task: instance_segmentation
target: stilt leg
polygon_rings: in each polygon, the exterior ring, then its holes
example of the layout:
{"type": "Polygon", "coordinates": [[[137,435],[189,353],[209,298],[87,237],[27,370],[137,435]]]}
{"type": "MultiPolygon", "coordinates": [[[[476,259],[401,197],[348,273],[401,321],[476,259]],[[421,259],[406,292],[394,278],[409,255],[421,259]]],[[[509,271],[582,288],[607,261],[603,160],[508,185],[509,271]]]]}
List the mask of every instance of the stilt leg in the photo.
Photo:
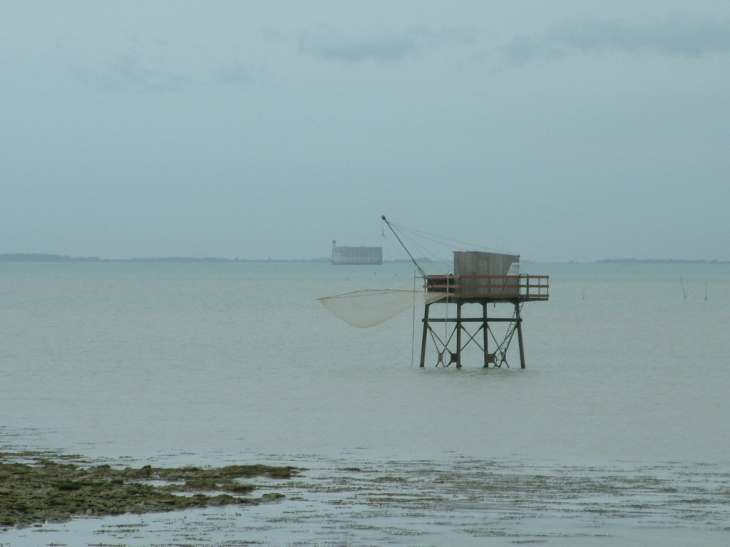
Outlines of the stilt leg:
{"type": "Polygon", "coordinates": [[[525,361],[523,341],[519,303],[515,302],[515,318],[517,322],[517,328],[518,340],[520,356],[521,368],[524,369],[526,365],[525,366],[525,361]]]}
{"type": "Polygon", "coordinates": [[[425,307],[423,323],[423,331],[422,336],[421,351],[420,366],[422,369],[425,365],[425,355],[426,351],[427,335],[429,326],[428,321],[430,304],[426,304],[425,307]]]}
{"type": "Polygon", "coordinates": [[[484,362],[484,368],[488,368],[489,359],[488,358],[488,324],[487,307],[487,303],[482,303],[483,311],[483,340],[484,362]]]}
{"type": "Polygon", "coordinates": [[[460,356],[461,346],[461,334],[462,326],[461,321],[462,303],[457,301],[457,316],[456,327],[457,331],[456,333],[457,337],[456,344],[456,368],[462,368],[460,356]]]}

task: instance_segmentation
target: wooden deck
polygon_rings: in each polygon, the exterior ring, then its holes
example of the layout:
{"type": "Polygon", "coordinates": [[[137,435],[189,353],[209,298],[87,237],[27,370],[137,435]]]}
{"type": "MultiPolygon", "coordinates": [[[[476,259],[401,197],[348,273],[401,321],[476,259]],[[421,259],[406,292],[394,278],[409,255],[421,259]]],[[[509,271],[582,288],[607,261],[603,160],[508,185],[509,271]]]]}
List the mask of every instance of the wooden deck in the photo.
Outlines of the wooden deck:
{"type": "Polygon", "coordinates": [[[426,292],[445,292],[450,294],[449,298],[439,301],[443,303],[451,301],[482,303],[501,302],[510,302],[547,301],[549,297],[549,276],[524,274],[520,275],[493,276],[475,275],[464,275],[460,276],[448,275],[427,275],[426,280],[426,292]]]}

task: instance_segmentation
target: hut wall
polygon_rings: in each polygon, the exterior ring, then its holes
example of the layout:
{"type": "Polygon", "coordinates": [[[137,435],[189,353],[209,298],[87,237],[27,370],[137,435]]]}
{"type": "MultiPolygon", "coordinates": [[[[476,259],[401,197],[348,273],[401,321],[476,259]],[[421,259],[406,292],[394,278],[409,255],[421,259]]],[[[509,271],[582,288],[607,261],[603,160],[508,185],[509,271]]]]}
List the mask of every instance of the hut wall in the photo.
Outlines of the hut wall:
{"type": "MultiPolygon", "coordinates": [[[[466,276],[506,276],[512,264],[519,261],[519,255],[482,252],[468,252],[456,251],[454,255],[454,273],[455,277],[466,276]]],[[[466,277],[459,280],[458,284],[462,287],[460,292],[464,294],[487,295],[519,295],[519,288],[504,287],[504,285],[515,285],[519,283],[516,278],[476,279],[466,277]]]]}

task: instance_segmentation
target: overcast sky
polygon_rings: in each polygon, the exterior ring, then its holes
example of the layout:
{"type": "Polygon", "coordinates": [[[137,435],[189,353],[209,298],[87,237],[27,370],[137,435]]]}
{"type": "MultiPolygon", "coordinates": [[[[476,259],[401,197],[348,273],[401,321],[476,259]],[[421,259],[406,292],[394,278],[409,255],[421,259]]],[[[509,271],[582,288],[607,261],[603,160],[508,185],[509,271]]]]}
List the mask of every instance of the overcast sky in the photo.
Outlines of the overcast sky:
{"type": "Polygon", "coordinates": [[[589,261],[605,258],[730,259],[730,1],[648,1],[360,2],[175,2],[0,2],[0,253],[46,253],[113,258],[172,256],[300,259],[329,256],[332,238],[349,245],[373,245],[381,232],[380,214],[406,226],[543,261],[589,261]]]}

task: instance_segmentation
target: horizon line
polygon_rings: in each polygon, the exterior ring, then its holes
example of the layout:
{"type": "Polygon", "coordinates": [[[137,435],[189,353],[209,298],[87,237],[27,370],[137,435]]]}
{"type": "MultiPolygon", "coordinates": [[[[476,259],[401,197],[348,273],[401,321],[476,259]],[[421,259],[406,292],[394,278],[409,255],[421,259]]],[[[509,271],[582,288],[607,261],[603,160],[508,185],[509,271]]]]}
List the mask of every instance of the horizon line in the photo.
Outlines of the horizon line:
{"type": "MultiPolygon", "coordinates": [[[[49,263],[86,262],[131,262],[135,263],[146,262],[192,262],[203,263],[226,262],[331,262],[331,257],[324,257],[308,259],[295,259],[265,258],[253,259],[234,257],[236,258],[202,257],[178,257],[120,258],[78,257],[64,255],[41,253],[5,253],[0,255],[0,262],[26,262],[49,263]]],[[[662,259],[652,258],[645,259],[627,258],[610,259],[610,258],[583,262],[574,260],[562,261],[537,261],[526,259],[521,260],[526,263],[561,264],[589,264],[594,263],[617,264],[644,263],[688,263],[729,264],[730,260],[708,259],[682,259],[666,258],[662,259]]],[[[394,260],[383,260],[384,263],[410,262],[410,259],[396,259],[394,260]]],[[[439,262],[435,260],[424,257],[417,260],[427,263],[439,262]]]]}

